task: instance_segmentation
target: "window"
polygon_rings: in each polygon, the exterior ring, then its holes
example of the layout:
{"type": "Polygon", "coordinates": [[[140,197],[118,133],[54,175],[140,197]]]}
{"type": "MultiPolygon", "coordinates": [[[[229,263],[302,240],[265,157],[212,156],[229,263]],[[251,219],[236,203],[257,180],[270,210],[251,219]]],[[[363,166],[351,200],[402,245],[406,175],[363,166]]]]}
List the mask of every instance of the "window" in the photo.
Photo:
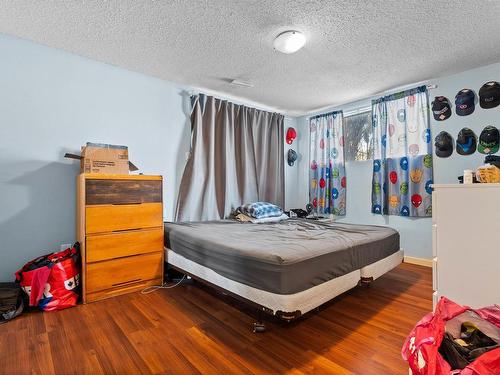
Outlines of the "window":
{"type": "Polygon", "coordinates": [[[373,135],[372,126],[371,111],[367,111],[344,117],[344,141],[345,161],[361,161],[373,159],[373,135]]]}

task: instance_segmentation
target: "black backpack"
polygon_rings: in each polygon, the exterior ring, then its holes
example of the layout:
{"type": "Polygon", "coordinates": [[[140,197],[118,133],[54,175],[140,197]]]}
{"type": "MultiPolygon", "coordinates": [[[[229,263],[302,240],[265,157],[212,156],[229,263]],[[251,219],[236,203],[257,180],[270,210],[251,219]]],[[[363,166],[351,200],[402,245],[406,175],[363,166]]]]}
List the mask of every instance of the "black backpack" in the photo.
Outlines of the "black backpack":
{"type": "Polygon", "coordinates": [[[20,287],[17,283],[0,283],[0,324],[8,321],[16,317],[22,313],[24,308],[23,298],[20,287]]]}

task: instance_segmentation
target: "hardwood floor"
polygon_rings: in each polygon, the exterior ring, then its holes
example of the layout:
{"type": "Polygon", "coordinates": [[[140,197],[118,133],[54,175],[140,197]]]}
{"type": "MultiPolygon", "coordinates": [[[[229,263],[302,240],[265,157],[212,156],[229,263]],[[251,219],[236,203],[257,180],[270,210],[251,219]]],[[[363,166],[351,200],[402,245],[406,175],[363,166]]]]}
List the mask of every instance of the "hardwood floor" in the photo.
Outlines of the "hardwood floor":
{"type": "Polygon", "coordinates": [[[40,373],[45,374],[136,374],[145,373],[168,374],[285,374],[320,373],[341,374],[407,374],[407,367],[400,355],[401,344],[412,327],[420,318],[432,309],[431,269],[417,265],[403,264],[374,282],[367,288],[358,287],[340,296],[294,323],[267,322],[268,331],[260,334],[251,333],[251,325],[255,320],[249,310],[243,308],[232,299],[219,295],[197,283],[159,291],[146,295],[135,293],[52,313],[27,313],[11,322],[0,326],[0,374],[40,373]]]}

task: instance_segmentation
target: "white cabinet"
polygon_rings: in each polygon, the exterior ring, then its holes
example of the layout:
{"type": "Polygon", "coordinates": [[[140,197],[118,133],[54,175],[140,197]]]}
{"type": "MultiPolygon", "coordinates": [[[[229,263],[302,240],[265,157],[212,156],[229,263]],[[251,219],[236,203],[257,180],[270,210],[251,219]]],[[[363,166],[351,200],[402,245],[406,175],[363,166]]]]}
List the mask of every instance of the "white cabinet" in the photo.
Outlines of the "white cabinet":
{"type": "Polygon", "coordinates": [[[434,185],[433,200],[433,224],[432,229],[433,243],[433,273],[434,305],[439,297],[444,296],[460,304],[471,306],[475,308],[495,304],[500,304],[500,184],[475,184],[467,185],[452,184],[448,185],[434,185]]]}

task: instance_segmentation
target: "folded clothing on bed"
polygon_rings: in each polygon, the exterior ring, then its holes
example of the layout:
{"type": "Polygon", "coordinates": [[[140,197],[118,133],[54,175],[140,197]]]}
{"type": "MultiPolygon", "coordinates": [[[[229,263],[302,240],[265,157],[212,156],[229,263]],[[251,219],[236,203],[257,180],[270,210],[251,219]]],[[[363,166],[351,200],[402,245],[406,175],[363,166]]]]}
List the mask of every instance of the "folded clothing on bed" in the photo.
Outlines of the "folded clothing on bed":
{"type": "Polygon", "coordinates": [[[255,202],[238,207],[236,211],[237,213],[241,213],[254,218],[259,219],[271,217],[278,217],[283,215],[283,209],[278,206],[268,202],[255,202]]]}
{"type": "Polygon", "coordinates": [[[238,213],[235,217],[236,220],[242,222],[249,222],[257,224],[262,223],[269,223],[278,222],[282,220],[286,220],[289,218],[288,215],[284,214],[284,212],[281,216],[273,217],[266,217],[258,219],[242,213],[238,213]]]}

